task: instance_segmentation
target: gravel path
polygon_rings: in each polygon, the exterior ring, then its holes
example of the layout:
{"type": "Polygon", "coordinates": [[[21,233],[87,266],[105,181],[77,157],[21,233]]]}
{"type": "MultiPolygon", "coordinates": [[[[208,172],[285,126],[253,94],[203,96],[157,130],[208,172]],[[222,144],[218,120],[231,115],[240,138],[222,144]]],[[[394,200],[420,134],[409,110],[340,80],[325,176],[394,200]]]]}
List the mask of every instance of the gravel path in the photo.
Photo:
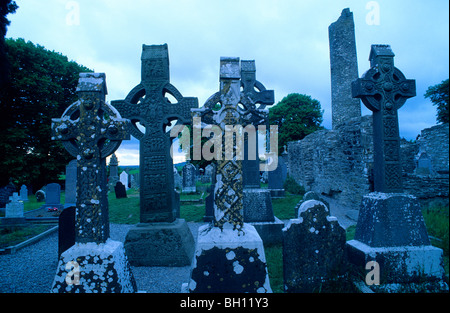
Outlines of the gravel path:
{"type": "MultiPolygon", "coordinates": [[[[49,293],[56,271],[58,260],[58,234],[56,232],[37,242],[18,251],[14,254],[4,255],[0,255],[0,293],[49,293]]],[[[134,267],[133,265],[132,270],[139,290],[151,293],[180,293],[182,283],[188,282],[190,274],[190,266],[180,267],[134,267]]],[[[132,225],[116,224],[110,224],[111,237],[113,240],[124,241],[127,232],[132,225]]],[[[195,240],[197,236],[197,231],[201,223],[188,223],[195,240]]]]}

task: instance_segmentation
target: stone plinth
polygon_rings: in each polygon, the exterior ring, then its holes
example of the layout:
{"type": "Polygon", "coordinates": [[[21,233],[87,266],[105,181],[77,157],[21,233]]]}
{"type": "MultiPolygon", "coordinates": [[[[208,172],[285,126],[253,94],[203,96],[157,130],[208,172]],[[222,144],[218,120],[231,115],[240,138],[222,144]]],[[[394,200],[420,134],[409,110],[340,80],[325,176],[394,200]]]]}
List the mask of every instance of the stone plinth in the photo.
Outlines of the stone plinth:
{"type": "Polygon", "coordinates": [[[426,228],[418,201],[414,196],[396,193],[385,193],[375,192],[363,197],[354,240],[348,241],[347,246],[350,261],[359,266],[364,266],[370,261],[376,261],[380,267],[380,284],[403,283],[411,283],[420,280],[441,280],[445,272],[442,266],[442,250],[430,245],[426,228]]]}
{"type": "Polygon", "coordinates": [[[195,242],[188,226],[184,219],[177,219],[171,223],[141,223],[131,229],[127,234],[124,245],[130,264],[136,266],[186,266],[190,265],[194,252],[195,242]]]}
{"type": "Polygon", "coordinates": [[[59,261],[56,275],[51,290],[54,293],[64,293],[68,292],[77,293],[129,293],[137,291],[136,284],[126,257],[122,243],[109,239],[104,243],[97,244],[93,242],[85,243],[77,243],[73,246],[61,254],[59,261]]]}
{"type": "Polygon", "coordinates": [[[256,293],[263,293],[272,292],[269,281],[264,250],[263,243],[255,228],[251,224],[244,223],[241,233],[225,226],[222,231],[219,227],[211,227],[211,225],[205,225],[199,228],[197,244],[194,258],[192,263],[191,278],[188,284],[189,292],[202,293],[208,292],[215,293],[225,293],[229,292],[238,293],[245,292],[256,293]]]}

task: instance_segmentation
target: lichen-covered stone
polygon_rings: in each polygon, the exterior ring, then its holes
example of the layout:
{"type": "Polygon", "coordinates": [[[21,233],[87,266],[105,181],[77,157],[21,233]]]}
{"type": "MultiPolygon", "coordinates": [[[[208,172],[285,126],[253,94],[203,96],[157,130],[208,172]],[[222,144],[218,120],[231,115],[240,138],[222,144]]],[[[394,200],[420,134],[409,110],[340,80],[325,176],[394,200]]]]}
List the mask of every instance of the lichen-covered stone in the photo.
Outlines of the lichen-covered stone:
{"type": "Polygon", "coordinates": [[[339,282],[344,276],[346,272],[345,238],[345,231],[339,224],[335,217],[330,216],[328,208],[321,202],[316,200],[308,200],[303,203],[299,210],[299,217],[296,219],[291,219],[288,224],[283,230],[283,262],[284,288],[285,292],[317,292],[331,283],[339,282]]]}
{"type": "Polygon", "coordinates": [[[123,243],[109,239],[104,243],[77,243],[66,251],[62,253],[59,261],[56,275],[51,290],[54,293],[131,293],[137,291],[137,287],[128,262],[124,252],[123,243]]]}

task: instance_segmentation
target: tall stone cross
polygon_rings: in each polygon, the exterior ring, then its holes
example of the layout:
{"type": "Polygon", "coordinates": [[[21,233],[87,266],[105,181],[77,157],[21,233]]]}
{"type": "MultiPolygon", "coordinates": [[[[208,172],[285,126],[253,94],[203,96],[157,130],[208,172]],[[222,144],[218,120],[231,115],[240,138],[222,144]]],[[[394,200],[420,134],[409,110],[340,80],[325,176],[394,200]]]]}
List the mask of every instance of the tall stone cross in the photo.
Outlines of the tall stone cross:
{"type": "Polygon", "coordinates": [[[190,108],[198,108],[198,99],[193,97],[183,97],[175,87],[170,84],[168,46],[164,45],[143,45],[141,73],[141,83],[131,90],[124,100],[112,101],[112,105],[117,108],[121,115],[130,120],[129,129],[131,134],[140,141],[140,223],[159,222],[173,222],[176,217],[174,182],[173,177],[173,161],[170,154],[171,140],[165,129],[173,120],[178,120],[178,123],[185,124],[191,123],[191,117],[190,108]],[[172,104],[166,96],[172,96],[177,102],[172,104]],[[145,127],[145,132],[140,131],[137,122],[145,127]]]}
{"type": "MultiPolygon", "coordinates": [[[[256,68],[254,60],[241,60],[241,85],[242,89],[241,94],[241,100],[243,106],[252,114],[255,114],[249,119],[255,128],[259,125],[266,124],[268,130],[268,115],[263,111],[267,105],[272,105],[274,102],[274,90],[266,90],[263,84],[256,80],[256,68]]],[[[245,147],[243,165],[243,180],[244,188],[260,188],[260,166],[258,148],[258,131],[255,134],[254,142],[256,143],[254,147],[249,146],[249,140],[245,139],[245,147]],[[254,155],[251,153],[253,148],[254,155]]]]}
{"type": "Polygon", "coordinates": [[[117,150],[123,140],[129,139],[129,135],[126,129],[126,122],[114,108],[105,102],[105,96],[107,92],[104,73],[81,73],[76,91],[80,99],[66,109],[61,118],[52,120],[52,140],[61,140],[68,153],[77,158],[77,190],[75,232],[75,241],[81,243],[91,242],[104,243],[109,237],[109,222],[106,177],[106,158],[117,150]]]}
{"type": "Polygon", "coordinates": [[[372,45],[369,58],[371,67],[362,77],[352,82],[352,96],[361,99],[365,106],[373,112],[374,148],[374,191],[389,193],[400,193],[403,191],[402,176],[402,168],[400,156],[400,143],[398,117],[398,111],[403,105],[407,99],[416,96],[416,91],[415,80],[406,79],[402,72],[394,66],[394,54],[389,45],[372,45]]]}
{"type": "MultiPolygon", "coordinates": [[[[242,161],[235,156],[231,159],[226,158],[226,152],[237,151],[237,140],[226,140],[225,132],[230,131],[233,126],[240,125],[244,127],[250,123],[256,124],[265,119],[265,112],[256,107],[256,103],[262,103],[271,99],[270,91],[265,92],[263,87],[258,88],[260,92],[244,93],[240,92],[241,83],[240,58],[229,58],[221,57],[220,62],[220,90],[209,98],[202,108],[192,110],[194,117],[201,117],[203,124],[217,125],[222,130],[223,146],[221,159],[217,161],[217,171],[214,195],[214,226],[221,228],[231,226],[239,231],[243,226],[243,184],[242,161]]],[[[247,61],[251,63],[244,62],[244,68],[254,69],[254,61],[247,61]]],[[[243,82],[244,90],[255,87],[256,80],[253,80],[253,85],[243,82]]],[[[250,74],[249,82],[253,79],[250,74]]]]}

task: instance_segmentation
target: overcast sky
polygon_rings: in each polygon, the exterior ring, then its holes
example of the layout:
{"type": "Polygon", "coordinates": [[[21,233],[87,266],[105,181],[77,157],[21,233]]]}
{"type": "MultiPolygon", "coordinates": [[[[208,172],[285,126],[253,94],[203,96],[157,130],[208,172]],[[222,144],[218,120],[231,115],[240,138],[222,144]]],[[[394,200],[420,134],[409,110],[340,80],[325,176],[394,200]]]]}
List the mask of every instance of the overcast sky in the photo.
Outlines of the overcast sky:
{"type": "MultiPolygon", "coordinates": [[[[354,15],[358,58],[359,77],[369,68],[368,58],[371,44],[389,44],[396,55],[395,64],[409,79],[416,79],[417,97],[408,100],[399,112],[400,136],[414,140],[422,129],[436,124],[436,109],[423,95],[428,87],[449,78],[449,5],[447,0],[332,1],[274,0],[85,0],[74,1],[62,0],[16,0],[19,7],[16,13],[8,16],[11,23],[6,37],[23,38],[65,55],[70,59],[99,72],[106,73],[108,92],[107,101],[122,99],[140,82],[140,58],[143,44],[168,44],[169,50],[171,83],[185,96],[196,96],[201,106],[219,87],[219,60],[222,55],[256,60],[257,78],[266,88],[275,90],[275,104],[290,93],[303,93],[319,100],[324,111],[324,127],[331,128],[331,96],[328,33],[328,25],[337,20],[344,8],[350,8],[354,15]]],[[[138,144],[136,140],[123,142],[117,153],[121,165],[138,165],[138,144]]],[[[371,113],[363,105],[363,114],[371,113]]]]}

